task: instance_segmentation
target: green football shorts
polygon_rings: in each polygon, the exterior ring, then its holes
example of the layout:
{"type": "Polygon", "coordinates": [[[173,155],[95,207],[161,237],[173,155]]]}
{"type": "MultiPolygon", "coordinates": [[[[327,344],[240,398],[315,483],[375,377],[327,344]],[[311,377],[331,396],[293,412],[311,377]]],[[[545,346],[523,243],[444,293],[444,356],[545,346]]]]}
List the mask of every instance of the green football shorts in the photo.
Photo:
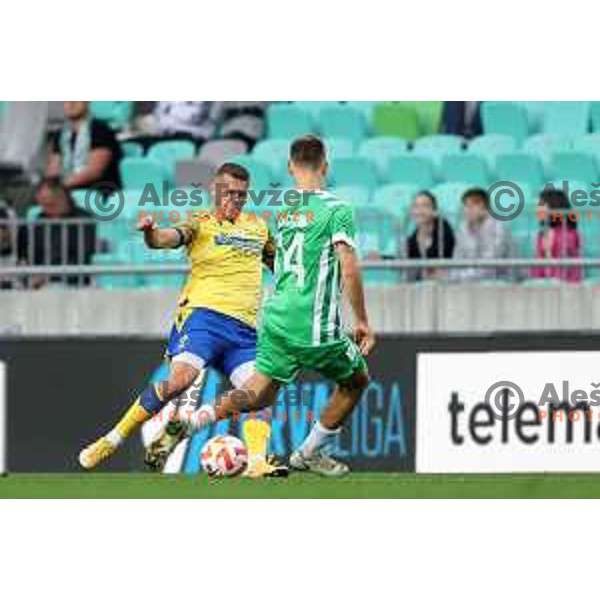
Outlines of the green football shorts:
{"type": "Polygon", "coordinates": [[[274,333],[266,328],[260,328],[257,347],[256,370],[278,381],[285,383],[291,383],[297,376],[301,368],[316,371],[326,378],[337,383],[347,380],[356,372],[367,372],[367,365],[358,347],[351,338],[346,335],[332,342],[316,346],[295,344],[284,337],[274,333]]]}

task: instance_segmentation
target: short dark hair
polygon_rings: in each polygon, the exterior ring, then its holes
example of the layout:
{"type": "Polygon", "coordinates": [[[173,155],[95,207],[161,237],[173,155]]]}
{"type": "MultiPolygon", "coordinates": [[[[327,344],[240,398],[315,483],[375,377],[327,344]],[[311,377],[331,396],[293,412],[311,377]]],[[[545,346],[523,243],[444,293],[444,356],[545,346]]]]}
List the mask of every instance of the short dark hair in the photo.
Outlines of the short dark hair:
{"type": "Polygon", "coordinates": [[[488,194],[486,190],[482,188],[477,187],[473,187],[466,190],[463,194],[461,200],[463,204],[466,202],[467,198],[474,197],[480,199],[487,208],[490,204],[488,194]]]}
{"type": "Polygon", "coordinates": [[[244,167],[236,163],[231,162],[227,162],[222,164],[217,171],[216,176],[227,175],[239,180],[243,181],[247,183],[250,181],[250,174],[248,170],[244,167]]]}
{"type": "Polygon", "coordinates": [[[316,169],[322,165],[326,159],[326,149],[325,145],[321,139],[314,135],[305,135],[293,141],[290,148],[290,160],[294,163],[305,168],[316,169]]]}

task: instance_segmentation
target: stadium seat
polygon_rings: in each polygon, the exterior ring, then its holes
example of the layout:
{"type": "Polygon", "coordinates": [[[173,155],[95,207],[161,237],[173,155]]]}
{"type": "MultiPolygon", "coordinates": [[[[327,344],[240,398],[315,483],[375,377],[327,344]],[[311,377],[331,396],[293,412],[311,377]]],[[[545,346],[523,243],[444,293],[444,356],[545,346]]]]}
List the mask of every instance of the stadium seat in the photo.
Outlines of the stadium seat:
{"type": "Polygon", "coordinates": [[[461,221],[463,212],[462,199],[463,193],[473,185],[465,182],[447,182],[435,186],[431,191],[437,200],[439,212],[456,228],[461,221]]]}
{"type": "Polygon", "coordinates": [[[107,121],[112,127],[119,130],[125,127],[128,123],[133,112],[133,102],[129,101],[91,101],[90,106],[91,114],[96,118],[107,121]]]}
{"type": "Polygon", "coordinates": [[[487,101],[482,103],[481,112],[484,134],[501,134],[511,136],[519,145],[529,134],[528,113],[524,106],[511,102],[501,102],[487,101]]]}
{"type": "Polygon", "coordinates": [[[591,154],[573,150],[566,150],[552,153],[550,176],[556,180],[578,180],[586,183],[586,190],[590,184],[597,181],[598,175],[598,169],[594,158],[591,154]]]}
{"type": "Polygon", "coordinates": [[[369,130],[372,122],[374,108],[378,102],[374,101],[347,101],[345,104],[354,108],[362,113],[365,118],[366,123],[369,130]]]}
{"type": "Polygon", "coordinates": [[[355,155],[355,145],[353,141],[347,138],[326,138],[324,141],[328,154],[329,160],[333,160],[337,158],[347,158],[355,155]]]}
{"type": "Polygon", "coordinates": [[[341,101],[294,101],[291,106],[302,110],[309,114],[315,123],[317,123],[319,119],[319,115],[322,109],[330,108],[339,106],[342,104],[341,101]]]}
{"type": "Polygon", "coordinates": [[[486,160],[489,169],[491,173],[495,173],[496,159],[497,155],[501,153],[511,152],[517,150],[517,143],[513,138],[507,135],[499,134],[482,135],[471,140],[467,148],[467,153],[482,157],[486,160]]]}
{"type": "Polygon", "coordinates": [[[241,140],[231,139],[216,139],[205,142],[202,146],[198,155],[199,159],[214,166],[218,166],[236,156],[245,154],[247,150],[247,146],[245,142],[241,140]]]}
{"type": "Polygon", "coordinates": [[[496,164],[496,176],[499,181],[524,182],[535,189],[540,187],[545,179],[543,167],[539,158],[533,154],[521,151],[498,154],[496,164]]]}
{"type": "Polygon", "coordinates": [[[462,137],[448,134],[438,134],[421,138],[415,141],[413,151],[416,155],[429,157],[434,165],[439,166],[441,162],[442,157],[447,154],[455,154],[461,152],[464,141],[462,137]]]}
{"type": "Polygon", "coordinates": [[[134,141],[127,141],[121,143],[121,147],[122,151],[124,157],[134,157],[138,158],[144,156],[144,149],[142,145],[134,141]]]}
{"type": "Polygon", "coordinates": [[[153,159],[142,157],[144,158],[124,158],[120,164],[120,170],[123,187],[127,188],[142,189],[148,184],[153,184],[156,190],[161,190],[163,182],[167,175],[165,170],[161,163],[153,159]]]}
{"type": "Polygon", "coordinates": [[[410,154],[403,156],[397,156],[390,159],[385,179],[389,183],[403,183],[414,184],[421,188],[429,188],[434,182],[434,175],[432,163],[427,157],[410,154]]]}
{"type": "Polygon", "coordinates": [[[590,102],[590,111],[591,123],[592,131],[600,133],[600,102],[596,101],[590,102]]]}
{"type": "Polygon", "coordinates": [[[153,159],[161,163],[165,169],[168,178],[171,183],[175,183],[175,165],[178,160],[184,160],[193,158],[196,152],[194,142],[187,140],[174,140],[170,141],[159,141],[152,145],[147,154],[148,158],[153,159]]]}
{"type": "Polygon", "coordinates": [[[440,171],[442,179],[449,182],[466,181],[481,187],[487,187],[490,180],[490,173],[485,160],[479,156],[463,152],[443,156],[441,160],[440,171]]]}
{"type": "MultiPolygon", "coordinates": [[[[94,278],[94,283],[98,288],[103,289],[134,288],[139,286],[141,282],[137,276],[132,274],[124,275],[107,274],[105,275],[96,275],[94,278]]],[[[111,252],[109,253],[97,254],[93,255],[92,261],[94,265],[124,265],[130,262],[126,256],[119,252],[111,252]]]]}
{"type": "Polygon", "coordinates": [[[443,108],[443,102],[439,101],[419,101],[411,103],[416,109],[419,120],[420,127],[422,135],[429,136],[440,132],[443,108]]]}
{"type": "Polygon", "coordinates": [[[363,114],[352,107],[345,105],[338,105],[336,106],[323,108],[319,113],[319,129],[321,134],[327,138],[332,138],[345,139],[351,142],[355,147],[367,136],[367,125],[363,114]]]}
{"type": "Polygon", "coordinates": [[[545,108],[542,128],[543,132],[548,133],[562,135],[584,134],[590,131],[590,102],[586,101],[556,101],[547,103],[545,108]]]}
{"type": "Polygon", "coordinates": [[[381,176],[385,174],[389,165],[389,161],[392,157],[407,154],[407,145],[406,141],[398,137],[380,136],[376,136],[363,141],[358,150],[359,155],[375,164],[381,176]]]}
{"type": "Polygon", "coordinates": [[[398,218],[405,219],[414,198],[420,188],[412,184],[388,184],[377,189],[373,195],[372,202],[375,207],[389,211],[398,218]]]}
{"type": "Polygon", "coordinates": [[[369,205],[371,193],[368,188],[361,186],[342,186],[331,189],[331,193],[340,199],[349,202],[355,207],[369,205]]]}
{"type": "Polygon", "coordinates": [[[33,205],[28,207],[28,208],[26,212],[26,219],[29,220],[35,220],[41,213],[41,208],[39,205],[35,204],[33,205]]]}
{"type": "MultiPolygon", "coordinates": [[[[140,277],[140,285],[150,288],[157,289],[179,289],[183,286],[185,278],[185,274],[173,273],[158,273],[156,274],[145,274],[140,277]]],[[[160,265],[168,266],[178,264],[183,264],[185,260],[183,253],[171,250],[157,251],[155,250],[144,255],[143,262],[147,264],[160,265]]]]}
{"type": "Polygon", "coordinates": [[[374,135],[385,136],[397,136],[411,141],[417,139],[421,133],[417,111],[414,107],[406,106],[401,103],[395,102],[380,103],[376,105],[373,112],[373,122],[372,126],[374,135]]]}
{"type": "Polygon", "coordinates": [[[540,133],[530,137],[523,142],[522,149],[525,152],[531,153],[537,156],[541,161],[546,171],[547,176],[550,176],[551,160],[554,152],[568,150],[572,148],[573,141],[571,136],[567,136],[558,134],[544,133],[540,133]]]}
{"type": "Polygon", "coordinates": [[[257,143],[252,152],[252,157],[268,165],[272,172],[274,177],[281,179],[287,174],[287,167],[289,155],[289,149],[290,143],[288,140],[276,139],[266,139],[257,143]]]}
{"type": "Polygon", "coordinates": [[[592,133],[580,136],[574,136],[572,148],[577,151],[588,153],[594,156],[595,160],[600,162],[600,133],[592,133]]]}
{"type": "Polygon", "coordinates": [[[331,160],[331,181],[334,187],[347,186],[361,186],[371,191],[375,189],[378,183],[378,176],[375,167],[368,161],[360,157],[345,157],[331,160]]]}
{"type": "MultiPolygon", "coordinates": [[[[235,163],[245,167],[250,173],[251,178],[250,185],[250,189],[258,191],[259,190],[269,190],[272,184],[281,184],[281,182],[277,182],[271,170],[267,164],[250,155],[241,155],[243,156],[233,157],[230,160],[235,163]]],[[[247,207],[248,209],[252,209],[249,200],[247,207]]]]}
{"type": "Polygon", "coordinates": [[[267,112],[267,128],[269,137],[279,139],[292,139],[299,136],[310,133],[315,133],[316,128],[315,123],[310,112],[294,105],[286,104],[275,104],[270,106],[267,112]]]}
{"type": "Polygon", "coordinates": [[[205,189],[208,187],[216,169],[215,165],[199,159],[192,159],[190,160],[179,160],[175,165],[175,183],[177,187],[199,187],[195,184],[201,184],[205,189]]]}

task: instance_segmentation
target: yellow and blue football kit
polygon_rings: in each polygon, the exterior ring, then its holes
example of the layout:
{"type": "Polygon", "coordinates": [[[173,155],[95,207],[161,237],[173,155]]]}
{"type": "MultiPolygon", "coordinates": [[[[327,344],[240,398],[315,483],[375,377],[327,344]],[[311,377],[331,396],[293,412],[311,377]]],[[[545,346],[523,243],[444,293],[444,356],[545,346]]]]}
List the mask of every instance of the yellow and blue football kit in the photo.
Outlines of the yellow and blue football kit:
{"type": "Polygon", "coordinates": [[[198,367],[210,366],[230,377],[239,366],[255,361],[256,352],[256,325],[261,293],[263,253],[274,246],[265,223],[251,214],[241,214],[233,223],[214,214],[200,213],[191,219],[175,226],[178,230],[189,231],[187,250],[191,265],[191,272],[182,292],[167,348],[166,355],[172,359],[177,357],[198,367]]]}

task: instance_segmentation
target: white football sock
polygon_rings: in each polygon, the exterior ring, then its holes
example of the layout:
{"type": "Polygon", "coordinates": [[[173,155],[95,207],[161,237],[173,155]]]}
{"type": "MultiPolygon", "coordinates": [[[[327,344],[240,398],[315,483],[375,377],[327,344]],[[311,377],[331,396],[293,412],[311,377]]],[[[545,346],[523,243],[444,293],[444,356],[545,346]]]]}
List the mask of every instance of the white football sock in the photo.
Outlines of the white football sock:
{"type": "Polygon", "coordinates": [[[120,434],[117,430],[116,428],[112,429],[109,433],[105,435],[105,437],[114,447],[118,447],[122,444],[123,440],[122,436],[120,434]]]}
{"type": "Polygon", "coordinates": [[[310,458],[314,453],[330,443],[335,435],[339,434],[341,428],[330,430],[326,428],[317,420],[314,425],[309,434],[302,444],[299,449],[300,453],[306,458],[310,458]]]}
{"type": "Polygon", "coordinates": [[[200,406],[195,412],[187,411],[180,411],[179,416],[180,421],[187,426],[194,432],[215,422],[216,419],[214,406],[206,404],[200,406]]]}

